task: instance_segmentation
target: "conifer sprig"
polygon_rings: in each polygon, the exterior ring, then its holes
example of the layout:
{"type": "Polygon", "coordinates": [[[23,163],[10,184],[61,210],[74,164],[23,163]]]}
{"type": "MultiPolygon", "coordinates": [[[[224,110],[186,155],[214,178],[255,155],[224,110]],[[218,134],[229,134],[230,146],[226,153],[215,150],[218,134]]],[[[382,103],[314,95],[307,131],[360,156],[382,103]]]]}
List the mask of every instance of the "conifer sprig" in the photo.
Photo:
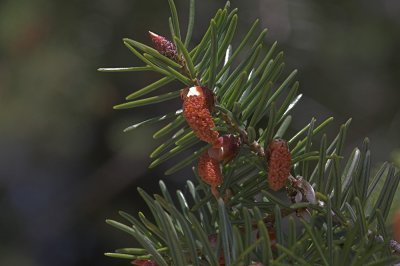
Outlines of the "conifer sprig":
{"type": "Polygon", "coordinates": [[[154,167],[190,149],[190,154],[167,170],[165,174],[172,174],[192,164],[201,156],[199,165],[193,168],[197,182],[187,181],[188,196],[178,190],[174,198],[160,180],[161,195],[151,196],[142,190],[138,190],[151,212],[152,218],[140,212],[137,218],[120,211],[127,224],[107,219],[109,224],[133,236],[142,248],[124,248],[105,255],[130,260],[135,265],[371,265],[387,265],[399,261],[398,243],[394,241],[386,225],[391,204],[400,182],[400,172],[387,162],[375,173],[371,169],[371,153],[368,139],[346,159],[343,154],[345,140],[351,119],[341,126],[336,137],[331,140],[323,133],[333,118],[318,122],[314,118],[302,129],[291,137],[287,134],[292,118],[290,114],[301,98],[295,70],[285,77],[283,52],[278,52],[276,42],[269,47],[263,43],[267,30],[258,31],[258,19],[254,22],[236,48],[232,46],[238,22],[237,9],[231,10],[229,2],[216,13],[199,44],[190,49],[195,13],[195,1],[191,0],[187,32],[183,38],[177,10],[173,0],[168,0],[171,11],[169,20],[171,39],[152,33],[150,35],[153,47],[130,39],[122,40],[128,49],[143,62],[144,66],[98,69],[105,72],[153,71],[162,74],[162,78],[128,95],[127,102],[114,106],[115,109],[133,108],[176,100],[176,111],[151,118],[128,127],[125,131],[151,124],[169,121],[152,135],[155,139],[170,137],[149,155],[153,160],[149,167],[154,167]],[[181,87],[160,95],[157,90],[174,81],[180,82],[181,87]],[[288,141],[276,141],[277,137],[288,141]],[[383,184],[380,190],[376,184],[383,184]]]}

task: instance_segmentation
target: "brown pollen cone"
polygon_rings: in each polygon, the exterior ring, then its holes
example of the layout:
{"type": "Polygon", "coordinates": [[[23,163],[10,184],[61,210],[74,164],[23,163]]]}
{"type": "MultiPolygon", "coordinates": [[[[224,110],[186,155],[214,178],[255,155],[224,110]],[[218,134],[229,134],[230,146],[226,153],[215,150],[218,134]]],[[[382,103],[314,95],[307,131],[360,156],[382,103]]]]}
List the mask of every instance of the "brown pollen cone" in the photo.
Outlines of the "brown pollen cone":
{"type": "Polygon", "coordinates": [[[210,143],[214,143],[218,140],[219,134],[217,131],[212,130],[215,126],[213,119],[212,120],[211,110],[214,103],[213,100],[212,92],[205,87],[195,86],[196,87],[187,88],[182,91],[181,96],[183,100],[183,115],[187,122],[194,132],[198,138],[206,142],[210,143]]]}
{"type": "Polygon", "coordinates": [[[284,186],[287,179],[290,174],[291,164],[291,155],[287,145],[286,141],[279,139],[274,139],[269,145],[267,151],[268,175],[268,182],[269,186],[272,190],[276,191],[280,189],[284,186]]]}
{"type": "Polygon", "coordinates": [[[169,41],[168,39],[164,37],[149,31],[149,35],[154,47],[159,53],[172,60],[178,63],[180,63],[180,62],[177,50],[173,42],[169,41]]]}
{"type": "Polygon", "coordinates": [[[203,182],[204,182],[211,186],[211,190],[214,196],[217,198],[219,197],[219,193],[217,189],[217,188],[223,181],[219,163],[218,161],[214,159],[209,156],[207,150],[206,152],[202,154],[199,158],[198,165],[198,173],[203,182]]]}

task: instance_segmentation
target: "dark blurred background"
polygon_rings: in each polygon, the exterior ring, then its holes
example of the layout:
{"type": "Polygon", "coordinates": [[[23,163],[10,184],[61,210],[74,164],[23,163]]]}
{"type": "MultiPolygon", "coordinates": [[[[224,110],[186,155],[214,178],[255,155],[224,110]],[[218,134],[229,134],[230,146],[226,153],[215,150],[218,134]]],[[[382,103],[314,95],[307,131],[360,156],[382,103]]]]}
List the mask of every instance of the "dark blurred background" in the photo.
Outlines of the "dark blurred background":
{"type": "MultiPolygon", "coordinates": [[[[105,224],[105,218],[118,218],[117,211],[121,209],[134,214],[144,206],[136,191],[137,185],[154,192],[157,188],[157,182],[160,177],[173,189],[191,176],[189,169],[167,178],[162,174],[167,166],[163,165],[151,171],[145,168],[151,162],[147,155],[159,142],[151,140],[155,127],[149,127],[128,133],[121,132],[126,126],[162,112],[167,106],[115,112],[111,106],[122,102],[127,94],[155,80],[159,76],[149,73],[100,73],[95,70],[100,67],[133,66],[141,64],[122,44],[121,39],[126,36],[149,44],[146,31],[151,30],[167,36],[168,5],[166,0],[100,0],[96,1],[2,0],[0,7],[0,265],[127,265],[128,262],[104,257],[103,253],[117,248],[135,245],[131,238],[105,224]]],[[[354,0],[332,1],[302,0],[254,0],[250,1],[232,1],[233,7],[239,7],[239,36],[243,36],[254,19],[260,16],[262,26],[270,28],[265,42],[271,44],[275,39],[286,53],[287,73],[294,68],[300,69],[301,92],[306,95],[294,111],[293,128],[298,130],[314,116],[321,120],[329,116],[335,116],[335,122],[331,125],[328,137],[332,138],[340,125],[352,116],[353,120],[347,144],[348,150],[360,144],[366,135],[371,139],[374,163],[390,160],[400,162],[400,52],[400,0],[354,0]]],[[[199,41],[216,9],[224,5],[224,1],[202,0],[197,3],[197,15],[192,46],[199,41]]],[[[176,0],[183,25],[187,16],[188,0],[176,0]]]]}

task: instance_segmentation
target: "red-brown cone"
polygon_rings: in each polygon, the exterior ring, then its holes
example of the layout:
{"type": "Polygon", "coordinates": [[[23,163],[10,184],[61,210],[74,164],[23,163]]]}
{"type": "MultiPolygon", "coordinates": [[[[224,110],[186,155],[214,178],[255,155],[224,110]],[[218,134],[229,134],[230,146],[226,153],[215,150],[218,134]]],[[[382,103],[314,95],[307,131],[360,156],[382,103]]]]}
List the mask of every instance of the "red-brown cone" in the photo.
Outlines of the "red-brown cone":
{"type": "Polygon", "coordinates": [[[287,179],[290,174],[291,164],[291,155],[286,142],[281,139],[274,139],[269,145],[267,151],[268,173],[268,182],[269,186],[272,190],[276,191],[280,189],[284,186],[287,179]]]}
{"type": "Polygon", "coordinates": [[[156,34],[150,31],[149,30],[149,35],[152,41],[154,48],[161,54],[174,61],[179,63],[179,58],[176,47],[175,47],[174,43],[170,41],[166,38],[162,36],[156,34]]]}
{"type": "Polygon", "coordinates": [[[131,264],[138,266],[158,266],[158,264],[154,261],[150,260],[146,260],[136,259],[137,260],[131,261],[131,264]]]}
{"type": "MultiPolygon", "coordinates": [[[[218,235],[216,234],[212,234],[208,236],[208,238],[209,242],[212,249],[216,249],[218,244],[218,235]]],[[[220,255],[218,259],[218,262],[219,266],[224,266],[225,264],[224,258],[224,254],[223,250],[221,250],[220,255]]]]}
{"type": "Polygon", "coordinates": [[[399,210],[395,213],[394,218],[393,225],[394,239],[398,242],[400,242],[400,210],[399,210]]]}
{"type": "Polygon", "coordinates": [[[223,182],[222,175],[220,170],[220,166],[218,161],[212,158],[208,155],[208,152],[204,152],[200,157],[198,163],[198,173],[203,182],[204,182],[211,186],[211,190],[215,197],[218,198],[219,196],[219,192],[218,194],[217,187],[223,182]]]}
{"type": "Polygon", "coordinates": [[[238,151],[241,144],[240,138],[235,136],[231,134],[227,134],[229,135],[225,135],[218,138],[217,142],[214,143],[212,147],[208,149],[208,153],[210,157],[220,161],[228,162],[235,157],[238,151]]]}
{"type": "Polygon", "coordinates": [[[218,140],[219,134],[217,131],[212,130],[215,126],[214,122],[211,115],[211,110],[214,104],[212,92],[205,87],[195,86],[196,87],[187,88],[183,90],[181,96],[183,100],[183,115],[187,122],[194,132],[198,138],[206,142],[210,143],[214,143],[218,140]]]}

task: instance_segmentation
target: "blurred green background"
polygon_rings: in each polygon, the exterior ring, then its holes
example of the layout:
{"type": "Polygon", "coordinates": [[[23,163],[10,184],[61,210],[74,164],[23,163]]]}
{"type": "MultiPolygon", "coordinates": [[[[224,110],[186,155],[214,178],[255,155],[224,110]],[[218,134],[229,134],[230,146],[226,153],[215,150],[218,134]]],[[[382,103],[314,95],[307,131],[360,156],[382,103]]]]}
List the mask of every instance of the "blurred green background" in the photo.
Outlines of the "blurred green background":
{"type": "MultiPolygon", "coordinates": [[[[158,143],[150,138],[154,128],[147,128],[128,133],[121,132],[126,126],[180,105],[176,102],[161,105],[158,110],[151,108],[123,111],[113,111],[112,106],[122,102],[127,94],[155,80],[159,75],[144,73],[100,73],[95,70],[100,67],[133,66],[141,64],[123,45],[121,39],[126,36],[149,44],[146,31],[151,30],[167,37],[168,4],[166,0],[62,1],[38,0],[34,1],[4,0],[0,2],[0,189],[0,265],[127,265],[127,262],[104,257],[103,253],[118,247],[133,246],[132,239],[105,224],[104,218],[117,218],[117,210],[121,209],[134,214],[143,206],[137,194],[136,185],[151,191],[157,190],[157,180],[162,177],[173,189],[192,176],[189,169],[167,178],[162,175],[167,166],[163,165],[151,171],[145,170],[150,161],[148,154],[158,143]]],[[[329,1],[305,0],[268,0],[232,1],[232,5],[239,8],[239,36],[243,36],[254,19],[261,18],[261,25],[270,29],[265,42],[271,44],[275,39],[286,53],[287,72],[298,67],[301,90],[306,96],[294,111],[293,129],[299,129],[314,116],[320,120],[330,116],[337,118],[327,133],[332,138],[339,125],[352,116],[353,121],[347,143],[349,148],[360,145],[365,135],[371,139],[374,163],[390,160],[400,161],[400,0],[363,0],[329,1]]],[[[197,3],[197,15],[192,46],[199,41],[216,9],[224,5],[224,1],[202,0],[197,3]]],[[[188,0],[176,0],[183,24],[187,16],[188,0]]]]}

